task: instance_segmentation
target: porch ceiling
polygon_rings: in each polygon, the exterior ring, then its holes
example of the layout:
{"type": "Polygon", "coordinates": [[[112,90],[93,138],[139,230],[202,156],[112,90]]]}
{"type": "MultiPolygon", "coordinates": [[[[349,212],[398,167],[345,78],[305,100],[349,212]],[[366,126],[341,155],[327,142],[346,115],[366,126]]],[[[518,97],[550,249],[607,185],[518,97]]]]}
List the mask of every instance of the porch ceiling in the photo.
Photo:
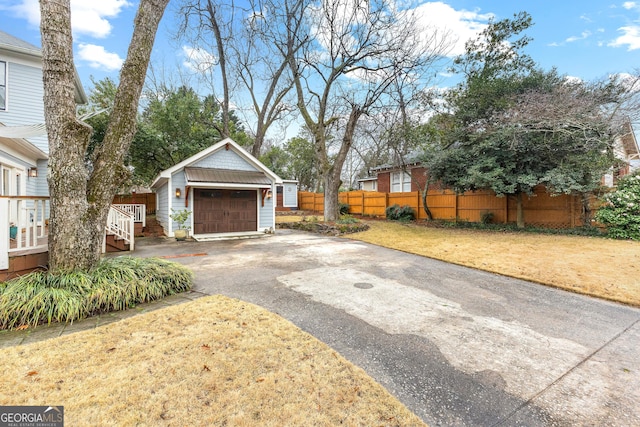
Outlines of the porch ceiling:
{"type": "Polygon", "coordinates": [[[272,180],[262,172],[231,170],[224,169],[206,168],[188,167],[184,169],[188,185],[197,183],[226,184],[247,184],[265,186],[271,186],[272,180]]]}

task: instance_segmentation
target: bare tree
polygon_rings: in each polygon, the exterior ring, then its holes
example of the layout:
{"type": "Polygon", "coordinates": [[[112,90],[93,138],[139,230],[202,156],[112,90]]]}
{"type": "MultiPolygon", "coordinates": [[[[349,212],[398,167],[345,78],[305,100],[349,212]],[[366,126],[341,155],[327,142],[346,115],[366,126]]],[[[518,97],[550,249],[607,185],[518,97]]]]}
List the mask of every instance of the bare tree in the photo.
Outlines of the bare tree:
{"type": "Polygon", "coordinates": [[[228,125],[222,132],[229,133],[228,122],[232,96],[235,108],[247,115],[247,125],[253,128],[254,139],[251,151],[254,156],[259,156],[268,130],[287,113],[294,109],[284,100],[292,87],[292,80],[285,77],[289,67],[286,58],[282,57],[275,44],[282,42],[280,31],[287,19],[287,7],[283,8],[281,2],[268,0],[263,2],[250,1],[246,7],[234,4],[216,4],[211,1],[187,0],[182,5],[179,12],[183,19],[179,33],[183,37],[192,41],[196,47],[207,50],[213,47],[216,52],[215,62],[208,67],[202,67],[201,73],[212,79],[215,71],[219,71],[223,94],[221,105],[223,120],[228,125]]]}
{"type": "Polygon", "coordinates": [[[384,0],[367,2],[357,0],[347,1],[308,2],[303,9],[303,14],[290,22],[287,49],[283,53],[287,57],[294,80],[299,109],[305,124],[312,132],[323,183],[325,198],[324,215],[326,220],[335,220],[338,215],[338,193],[341,183],[341,173],[347,154],[351,148],[356,128],[361,117],[371,114],[378,103],[386,100],[391,86],[402,76],[412,73],[417,80],[423,78],[427,69],[445,53],[447,46],[447,35],[419,28],[416,17],[408,11],[396,11],[393,4],[384,0]],[[336,124],[340,130],[336,151],[331,151],[327,139],[331,129],[336,124]]]}
{"type": "Polygon", "coordinates": [[[75,66],[73,62],[70,0],[40,0],[45,119],[49,141],[49,188],[51,205],[49,243],[49,266],[54,271],[77,269],[89,270],[100,260],[101,247],[108,210],[116,190],[128,175],[128,170],[124,166],[124,160],[136,129],[136,112],[157,28],[169,0],[141,0],[135,19],[133,33],[127,56],[120,74],[120,82],[116,93],[113,111],[102,144],[94,149],[90,170],[85,161],[85,154],[90,141],[91,127],[76,118],[74,91],[75,66]]]}
{"type": "MultiPolygon", "coordinates": [[[[178,12],[182,19],[178,32],[179,37],[184,37],[194,43],[195,52],[205,52],[206,60],[195,55],[192,61],[199,62],[200,74],[205,75],[216,66],[219,70],[222,87],[222,98],[220,105],[222,120],[221,128],[217,129],[224,138],[230,136],[230,103],[231,91],[229,75],[229,68],[227,64],[229,55],[228,47],[233,37],[233,23],[234,7],[233,2],[229,5],[214,2],[210,0],[185,0],[178,12]],[[216,51],[215,59],[209,58],[207,54],[211,48],[216,51]],[[215,63],[205,63],[207,61],[215,61],[215,63]]],[[[213,90],[215,85],[211,84],[213,90]]]]}
{"type": "Polygon", "coordinates": [[[252,154],[257,157],[261,154],[267,132],[278,120],[282,120],[287,113],[291,112],[292,108],[286,99],[293,86],[293,81],[288,76],[288,58],[281,56],[277,46],[285,42],[281,34],[290,13],[295,13],[301,6],[301,2],[286,3],[283,8],[279,1],[268,1],[251,2],[251,7],[240,27],[240,36],[233,45],[235,71],[247,94],[250,99],[250,123],[254,123],[254,141],[252,149],[252,154]]]}

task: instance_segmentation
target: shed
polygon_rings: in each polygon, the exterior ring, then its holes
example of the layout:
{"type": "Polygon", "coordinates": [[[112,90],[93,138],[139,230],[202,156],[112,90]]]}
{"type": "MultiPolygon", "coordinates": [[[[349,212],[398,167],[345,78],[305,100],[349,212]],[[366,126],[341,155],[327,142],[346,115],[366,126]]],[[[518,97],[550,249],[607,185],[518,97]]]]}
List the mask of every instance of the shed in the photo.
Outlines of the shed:
{"type": "Polygon", "coordinates": [[[277,185],[276,192],[277,196],[276,197],[277,206],[276,204],[276,211],[297,210],[298,206],[298,180],[283,180],[283,182],[277,185]]]}
{"type": "Polygon", "coordinates": [[[229,236],[248,235],[275,231],[275,190],[277,185],[282,185],[283,180],[231,139],[227,138],[196,154],[172,167],[161,172],[150,187],[156,194],[156,218],[167,236],[173,237],[177,225],[169,216],[172,212],[186,209],[192,212],[187,224],[192,231],[192,236],[197,240],[229,236]]]}

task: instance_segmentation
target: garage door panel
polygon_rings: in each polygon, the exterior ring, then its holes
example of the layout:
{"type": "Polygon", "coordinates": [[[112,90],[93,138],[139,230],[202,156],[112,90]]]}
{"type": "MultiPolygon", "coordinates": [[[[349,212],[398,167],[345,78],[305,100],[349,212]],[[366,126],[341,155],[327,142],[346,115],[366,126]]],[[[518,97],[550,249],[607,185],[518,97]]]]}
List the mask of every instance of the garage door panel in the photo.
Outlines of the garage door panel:
{"type": "Polygon", "coordinates": [[[257,231],[257,190],[225,190],[197,189],[194,193],[194,234],[201,234],[250,231],[257,231]]]}

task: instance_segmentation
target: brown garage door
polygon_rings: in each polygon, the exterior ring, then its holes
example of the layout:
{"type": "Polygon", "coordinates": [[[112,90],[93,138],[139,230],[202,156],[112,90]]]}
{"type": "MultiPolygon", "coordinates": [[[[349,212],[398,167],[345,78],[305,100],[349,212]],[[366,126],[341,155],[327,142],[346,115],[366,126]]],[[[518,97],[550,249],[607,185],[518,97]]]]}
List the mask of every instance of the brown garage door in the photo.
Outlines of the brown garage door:
{"type": "Polygon", "coordinates": [[[257,231],[257,192],[253,190],[198,189],[194,191],[194,234],[202,234],[249,231],[257,231]]]}

